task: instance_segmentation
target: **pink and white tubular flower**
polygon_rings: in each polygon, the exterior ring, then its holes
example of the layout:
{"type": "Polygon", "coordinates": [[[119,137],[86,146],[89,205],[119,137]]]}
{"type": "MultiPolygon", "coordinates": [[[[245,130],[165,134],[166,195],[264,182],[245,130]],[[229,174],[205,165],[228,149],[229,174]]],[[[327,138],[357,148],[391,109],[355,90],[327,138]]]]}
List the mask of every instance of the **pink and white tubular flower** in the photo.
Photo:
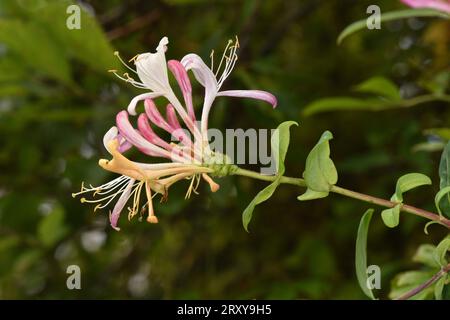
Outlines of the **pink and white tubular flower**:
{"type": "Polygon", "coordinates": [[[137,81],[126,72],[122,77],[113,71],[116,76],[138,88],[149,91],[133,98],[126,109],[116,115],[116,125],[109,129],[104,136],[103,142],[106,149],[112,156],[112,160],[101,159],[98,164],[105,170],[119,174],[119,177],[98,187],[82,185],[80,192],[71,194],[75,196],[92,193],[92,199],[81,198],[81,202],[96,204],[94,211],[105,208],[118,198],[110,216],[111,226],[118,231],[118,220],[129,199],[133,199],[128,211],[129,220],[138,214],[143,215],[147,212],[147,221],[151,223],[159,222],[154,213],[152,198],[161,193],[163,201],[167,199],[169,187],[177,181],[187,179],[191,181],[186,194],[186,198],[195,193],[202,178],[209,184],[212,192],[218,191],[219,185],[209,176],[214,174],[218,165],[223,165],[224,156],[213,153],[209,146],[207,133],[209,112],[216,97],[220,96],[243,97],[264,100],[276,108],[277,100],[273,95],[267,92],[258,90],[238,90],[220,91],[222,84],[230,74],[237,60],[238,40],[228,42],[215,73],[212,52],[210,69],[197,54],[188,54],[179,61],[175,60],[166,61],[165,53],[167,49],[168,39],[164,36],[159,43],[155,53],[146,53],[137,55],[129,61],[134,61],[136,70],[132,69],[116,54],[122,63],[141,80],[137,81]],[[200,124],[196,119],[192,95],[192,87],[187,71],[192,71],[196,80],[205,88],[200,124]],[[129,160],[124,153],[133,147],[153,158],[164,158],[171,162],[142,163],[129,160]],[[182,93],[184,104],[181,103],[171,87],[167,68],[174,77],[182,93]],[[159,97],[164,97],[168,102],[165,108],[165,118],[160,112],[153,99],[159,97]],[[168,133],[179,143],[167,142],[155,132],[156,127],[168,133]],[[144,111],[138,115],[136,109],[140,101],[144,101],[144,111]],[[129,115],[137,116],[136,129],[130,122],[129,115]],[[145,191],[146,202],[141,206],[141,195],[145,191]]]}
{"type": "Polygon", "coordinates": [[[414,8],[430,8],[438,10],[449,13],[450,15],[450,0],[402,0],[400,1],[407,5],[414,8]]]}

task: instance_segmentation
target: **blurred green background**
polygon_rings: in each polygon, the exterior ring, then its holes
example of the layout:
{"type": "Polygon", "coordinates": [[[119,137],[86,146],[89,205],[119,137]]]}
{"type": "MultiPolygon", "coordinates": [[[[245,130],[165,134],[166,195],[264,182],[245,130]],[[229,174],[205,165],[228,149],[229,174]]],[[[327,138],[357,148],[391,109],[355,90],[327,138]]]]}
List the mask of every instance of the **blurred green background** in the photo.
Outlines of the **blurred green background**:
{"type": "MultiPolygon", "coordinates": [[[[445,72],[449,72],[450,23],[437,19],[410,19],[381,25],[381,30],[365,30],[336,45],[337,35],[351,22],[367,17],[366,8],[375,2],[384,11],[406,8],[398,1],[310,0],[299,1],[105,0],[79,2],[83,8],[80,31],[66,29],[66,7],[73,2],[61,0],[1,0],[0,9],[0,299],[98,298],[102,299],[133,298],[158,299],[189,298],[360,299],[364,297],[358,286],[354,270],[354,245],[359,219],[369,205],[334,195],[322,200],[301,203],[295,199],[303,190],[283,185],[270,200],[256,208],[249,235],[242,227],[241,212],[265,183],[232,176],[217,180],[222,188],[213,195],[203,183],[198,196],[183,200],[189,182],[176,184],[166,204],[155,204],[160,223],[155,225],[122,219],[120,233],[109,227],[107,211],[92,213],[93,206],[83,205],[70,194],[79,190],[82,181],[98,185],[115,177],[97,167],[98,158],[109,157],[102,144],[103,133],[114,124],[114,117],[139,91],[111,76],[106,70],[119,67],[113,53],[117,49],[125,59],[154,49],[162,36],[169,36],[168,59],[180,59],[186,53],[195,52],[207,60],[212,49],[219,53],[229,39],[238,34],[241,45],[238,64],[224,88],[268,90],[279,98],[279,107],[273,110],[264,103],[239,99],[219,99],[211,112],[211,126],[218,128],[274,128],[284,120],[296,120],[301,125],[291,130],[291,143],[286,161],[288,175],[299,177],[304,169],[304,159],[324,130],[331,130],[336,138],[331,143],[332,155],[339,172],[339,185],[385,198],[393,194],[396,179],[404,173],[416,171],[431,176],[435,185],[406,195],[406,203],[433,210],[433,197],[438,188],[439,152],[430,152],[430,141],[446,140],[427,129],[447,127],[449,117],[448,102],[432,101],[409,108],[389,108],[383,111],[338,111],[305,115],[301,110],[317,99],[335,96],[355,96],[354,86],[375,75],[393,80],[404,99],[435,90],[446,91],[445,72]],[[68,290],[66,268],[73,263],[81,267],[81,290],[68,290]]],[[[376,295],[386,299],[394,274],[417,267],[410,259],[420,243],[435,243],[445,235],[443,228],[433,227],[430,237],[423,233],[424,220],[402,214],[400,228],[388,230],[377,214],[372,224],[369,237],[369,264],[378,264],[382,271],[382,288],[376,295]]],[[[200,101],[201,91],[197,90],[193,101],[200,101]]]]}

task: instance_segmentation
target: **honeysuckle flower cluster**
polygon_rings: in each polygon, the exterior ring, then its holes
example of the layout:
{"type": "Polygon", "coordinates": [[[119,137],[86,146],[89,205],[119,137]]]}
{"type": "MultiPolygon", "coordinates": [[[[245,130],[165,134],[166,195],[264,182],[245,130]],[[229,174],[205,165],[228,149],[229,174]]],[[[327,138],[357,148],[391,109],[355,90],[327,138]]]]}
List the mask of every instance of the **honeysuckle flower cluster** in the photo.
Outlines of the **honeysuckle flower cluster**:
{"type": "Polygon", "coordinates": [[[416,8],[430,8],[450,13],[450,0],[401,0],[403,3],[411,7],[416,8]]]}
{"type": "Polygon", "coordinates": [[[82,185],[81,191],[72,196],[83,195],[80,202],[96,204],[94,210],[107,208],[115,201],[115,205],[110,213],[110,225],[119,231],[118,222],[120,215],[131,198],[131,204],[128,208],[128,220],[137,215],[147,216],[146,220],[151,223],[158,223],[152,202],[153,196],[160,194],[163,200],[167,200],[169,187],[178,181],[187,179],[191,181],[185,197],[195,192],[202,179],[208,183],[212,192],[218,191],[219,186],[211,177],[217,170],[218,159],[225,159],[211,151],[208,141],[208,119],[211,108],[216,98],[222,96],[251,98],[266,101],[276,108],[277,100],[273,95],[267,92],[258,90],[221,90],[223,83],[231,73],[238,58],[237,53],[240,44],[237,39],[229,41],[218,64],[214,66],[214,51],[211,56],[211,68],[197,55],[192,53],[185,56],[180,60],[165,61],[168,42],[167,37],[163,37],[156,48],[156,52],[139,54],[129,61],[134,63],[135,69],[131,67],[116,53],[117,57],[130,72],[119,75],[116,70],[111,70],[116,76],[138,88],[147,91],[131,99],[126,110],[120,111],[116,117],[116,124],[107,131],[103,138],[104,146],[111,156],[112,160],[102,159],[98,163],[103,169],[121,175],[113,180],[98,187],[82,185]],[[197,121],[192,94],[192,87],[188,74],[190,70],[204,89],[200,121],[197,121]],[[151,158],[162,158],[166,161],[154,163],[144,163],[132,161],[125,156],[125,152],[134,147],[151,158]],[[173,75],[182,94],[183,103],[178,99],[170,84],[168,70],[173,75]],[[162,115],[154,99],[162,96],[168,102],[165,106],[165,116],[162,115]],[[155,132],[155,127],[172,135],[176,142],[168,142],[155,132]],[[132,124],[129,116],[137,116],[137,129],[132,124]],[[143,101],[144,111],[139,113],[136,108],[143,101]],[[91,198],[87,199],[86,194],[92,194],[91,198]]]}

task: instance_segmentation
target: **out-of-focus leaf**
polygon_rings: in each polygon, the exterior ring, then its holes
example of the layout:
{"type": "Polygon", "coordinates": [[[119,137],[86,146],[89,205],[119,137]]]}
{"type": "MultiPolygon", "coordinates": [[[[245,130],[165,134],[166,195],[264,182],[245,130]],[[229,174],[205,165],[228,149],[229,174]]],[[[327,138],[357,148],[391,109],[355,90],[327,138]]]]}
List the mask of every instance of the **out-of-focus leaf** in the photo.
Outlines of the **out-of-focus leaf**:
{"type": "Polygon", "coordinates": [[[446,95],[425,95],[419,96],[410,99],[396,100],[397,101],[378,98],[370,98],[364,99],[349,97],[335,97],[319,99],[312,102],[303,108],[302,112],[305,116],[309,116],[318,113],[332,111],[342,111],[346,110],[365,111],[380,111],[390,109],[403,108],[407,108],[426,103],[434,101],[443,101],[447,102],[450,101],[450,97],[446,95]]]}
{"type": "MultiPolygon", "coordinates": [[[[446,186],[448,187],[445,187],[438,192],[435,197],[435,205],[437,209],[440,216],[443,216],[443,213],[441,208],[440,205],[442,201],[450,192],[450,186],[446,186]]],[[[448,213],[445,215],[448,216],[448,213]]]]}
{"type": "Polygon", "coordinates": [[[41,222],[39,223],[37,232],[38,238],[45,246],[50,247],[56,244],[60,240],[67,234],[68,230],[64,223],[64,218],[65,214],[63,208],[59,206],[55,206],[55,207],[52,211],[42,218],[41,222]]]}
{"type": "Polygon", "coordinates": [[[293,121],[286,121],[279,125],[275,133],[271,138],[271,145],[272,151],[277,161],[277,179],[268,186],[259,192],[246,208],[243,213],[242,218],[244,228],[248,233],[248,226],[252,218],[253,213],[255,206],[269,199],[273,194],[276,189],[280,183],[279,178],[283,175],[285,171],[285,167],[284,162],[289,144],[290,140],[290,135],[289,128],[293,125],[299,125],[293,121]]]}
{"type": "Polygon", "coordinates": [[[358,229],[356,242],[355,259],[355,265],[357,278],[360,286],[364,293],[370,298],[375,300],[372,290],[368,287],[367,278],[367,238],[370,221],[372,217],[374,210],[369,208],[364,214],[361,219],[358,229]]]}
{"type": "Polygon", "coordinates": [[[389,79],[382,77],[379,76],[370,78],[359,84],[354,89],[359,92],[363,92],[375,94],[380,95],[391,100],[396,101],[401,100],[401,98],[398,87],[389,79]]]}
{"type": "Polygon", "coordinates": [[[318,113],[330,111],[357,110],[362,110],[377,111],[389,108],[391,103],[377,99],[364,99],[348,97],[334,97],[332,98],[325,98],[316,100],[309,104],[303,108],[302,112],[305,116],[309,116],[318,113]]]}
{"type": "Polygon", "coordinates": [[[421,263],[430,267],[435,268],[439,268],[439,266],[435,260],[434,257],[434,253],[436,249],[435,245],[429,244],[423,244],[421,245],[420,245],[412,259],[415,262],[421,263]]]}
{"type": "Polygon", "coordinates": [[[50,35],[37,24],[33,22],[26,22],[16,19],[6,19],[0,18],[0,41],[6,44],[8,48],[21,58],[24,63],[41,73],[67,84],[72,84],[70,73],[70,67],[66,58],[60,53],[64,50],[52,39],[50,35]]]}
{"type": "Polygon", "coordinates": [[[442,295],[444,287],[445,286],[448,275],[446,274],[445,274],[437,281],[434,287],[434,291],[435,299],[438,300],[442,300],[442,295]]]}
{"type": "Polygon", "coordinates": [[[432,183],[431,179],[427,176],[423,174],[419,173],[410,173],[405,175],[404,175],[397,180],[395,194],[391,197],[391,201],[396,202],[403,202],[403,193],[420,186],[427,185],[431,185],[432,183]]]}
{"type": "Polygon", "coordinates": [[[395,206],[395,207],[383,210],[381,214],[384,224],[390,228],[394,228],[394,227],[398,226],[399,222],[400,212],[401,203],[395,206]]]}
{"type": "Polygon", "coordinates": [[[25,14],[38,23],[38,27],[47,31],[71,56],[85,63],[93,69],[106,74],[106,70],[119,68],[120,66],[117,59],[114,55],[114,51],[105,34],[95,19],[90,13],[86,11],[82,5],[77,4],[80,9],[80,29],[71,29],[67,28],[66,21],[69,15],[66,11],[69,6],[75,4],[74,1],[63,0],[61,1],[52,1],[41,7],[36,9],[31,9],[24,5],[23,9],[25,14]]]}
{"type": "Polygon", "coordinates": [[[450,82],[450,72],[447,70],[438,73],[431,79],[427,81],[424,81],[420,84],[422,85],[429,90],[435,94],[440,95],[441,95],[445,94],[445,91],[449,88],[450,82]]]}
{"type": "MultiPolygon", "coordinates": [[[[440,187],[440,191],[450,186],[450,140],[445,147],[442,153],[439,167],[440,187]]],[[[437,203],[437,205],[442,211],[445,216],[450,216],[450,196],[447,191],[437,203]]]]}
{"type": "Polygon", "coordinates": [[[4,82],[15,81],[19,80],[23,78],[27,75],[26,69],[23,64],[17,63],[17,58],[13,56],[9,55],[0,56],[0,81],[4,82]]]}
{"type": "MultiPolygon", "coordinates": [[[[397,298],[427,281],[434,275],[434,271],[408,271],[399,274],[393,279],[392,284],[391,290],[389,294],[389,298],[393,299],[397,298]]],[[[423,300],[428,298],[432,296],[434,291],[432,286],[421,291],[421,292],[410,298],[412,300],[423,300]]]]}
{"type": "Polygon", "coordinates": [[[21,96],[26,94],[27,92],[23,86],[17,85],[1,85],[1,82],[0,84],[0,97],[11,96],[21,96]]]}
{"type": "Polygon", "coordinates": [[[303,174],[307,187],[307,191],[302,195],[298,196],[298,200],[308,200],[326,197],[329,192],[331,187],[337,183],[338,177],[337,171],[333,162],[330,157],[330,151],[329,142],[333,137],[332,133],[328,131],[325,131],[318,142],[310,152],[306,160],[305,170],[303,174]]]}
{"type": "Polygon", "coordinates": [[[413,146],[411,150],[413,151],[411,152],[422,152],[420,151],[427,152],[435,152],[443,150],[446,144],[440,141],[429,141],[431,142],[427,142],[419,143],[413,146]]]}
{"type": "MultiPolygon", "coordinates": [[[[423,8],[421,9],[410,9],[394,11],[381,14],[380,21],[383,22],[402,19],[408,18],[419,17],[437,17],[446,19],[450,19],[450,15],[444,12],[433,9],[423,8]]],[[[367,29],[367,18],[360,20],[353,23],[348,26],[342,31],[338,37],[337,42],[339,45],[347,37],[352,34],[358,31],[367,29]]]]}
{"type": "Polygon", "coordinates": [[[447,252],[450,251],[450,237],[443,239],[437,246],[434,254],[434,258],[437,263],[442,267],[447,266],[448,262],[446,258],[447,252]]]}

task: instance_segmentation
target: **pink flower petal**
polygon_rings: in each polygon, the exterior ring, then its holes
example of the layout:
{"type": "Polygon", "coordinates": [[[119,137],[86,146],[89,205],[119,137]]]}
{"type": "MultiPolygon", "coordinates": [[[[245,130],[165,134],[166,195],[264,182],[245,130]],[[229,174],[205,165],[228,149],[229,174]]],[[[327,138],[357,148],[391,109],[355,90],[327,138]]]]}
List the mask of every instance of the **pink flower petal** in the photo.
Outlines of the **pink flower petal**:
{"type": "Polygon", "coordinates": [[[139,132],[133,128],[128,118],[128,114],[126,111],[122,111],[117,114],[116,119],[117,126],[122,136],[128,141],[135,146],[142,152],[146,154],[151,156],[171,158],[171,154],[166,150],[151,143],[141,136],[139,132]]]}
{"type": "Polygon", "coordinates": [[[166,108],[166,114],[167,120],[170,126],[175,129],[181,129],[181,126],[178,120],[175,109],[174,108],[171,104],[168,104],[166,108]]]}
{"type": "Polygon", "coordinates": [[[273,106],[274,109],[277,105],[277,101],[276,97],[272,94],[268,92],[259,90],[230,90],[228,91],[222,91],[217,94],[217,96],[222,96],[239,97],[256,99],[261,100],[267,102],[273,106]]]}
{"type": "Polygon", "coordinates": [[[196,119],[192,99],[192,87],[186,70],[180,62],[176,60],[170,60],[168,63],[169,70],[171,71],[178,83],[181,89],[188,113],[194,123],[196,119]]]}
{"type": "Polygon", "coordinates": [[[171,134],[179,141],[188,147],[192,147],[192,141],[189,136],[186,135],[183,130],[177,130],[167,123],[158,110],[155,104],[150,98],[145,101],[145,110],[148,117],[155,125],[161,128],[171,134]]]}
{"type": "Polygon", "coordinates": [[[148,121],[147,115],[143,113],[139,115],[138,120],[138,126],[139,130],[144,137],[145,138],[150,142],[163,148],[167,150],[172,150],[172,146],[168,143],[160,138],[152,129],[148,121]]]}
{"type": "Polygon", "coordinates": [[[403,3],[411,7],[416,8],[431,8],[443,11],[449,13],[450,13],[450,1],[448,0],[401,0],[403,3]]]}
{"type": "Polygon", "coordinates": [[[172,130],[171,126],[167,123],[160,113],[152,99],[146,99],[144,104],[145,106],[145,110],[146,114],[150,120],[151,121],[157,126],[170,133],[172,130]]]}

